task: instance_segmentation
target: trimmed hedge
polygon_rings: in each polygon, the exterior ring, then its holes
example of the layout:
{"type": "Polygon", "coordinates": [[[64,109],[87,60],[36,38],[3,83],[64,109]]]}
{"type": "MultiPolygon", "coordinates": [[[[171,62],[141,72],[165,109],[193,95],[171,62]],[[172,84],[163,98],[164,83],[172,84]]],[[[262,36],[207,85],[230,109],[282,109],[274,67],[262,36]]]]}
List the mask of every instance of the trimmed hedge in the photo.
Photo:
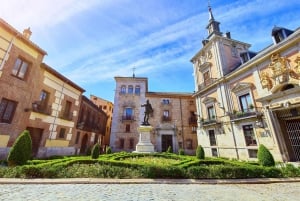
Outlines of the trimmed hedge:
{"type": "Polygon", "coordinates": [[[94,145],[91,152],[91,158],[93,159],[97,159],[99,157],[100,151],[100,146],[98,143],[94,145]]]}
{"type": "Polygon", "coordinates": [[[262,144],[259,145],[259,146],[257,155],[259,163],[263,166],[275,166],[275,162],[273,157],[269,150],[262,144]]]}
{"type": "Polygon", "coordinates": [[[23,165],[31,158],[32,150],[32,142],[30,134],[28,130],[24,130],[21,134],[16,140],[10,150],[7,160],[9,166],[23,165]]]}
{"type": "Polygon", "coordinates": [[[200,145],[199,145],[196,150],[196,157],[199,159],[204,159],[205,157],[205,153],[203,147],[200,145]]]}

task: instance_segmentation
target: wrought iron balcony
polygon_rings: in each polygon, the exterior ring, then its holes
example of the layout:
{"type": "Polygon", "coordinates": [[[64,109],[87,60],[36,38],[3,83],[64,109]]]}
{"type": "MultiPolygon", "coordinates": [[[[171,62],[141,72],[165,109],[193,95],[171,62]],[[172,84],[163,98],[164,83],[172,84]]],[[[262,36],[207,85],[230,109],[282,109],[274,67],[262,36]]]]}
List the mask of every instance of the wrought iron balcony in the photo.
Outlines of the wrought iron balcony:
{"type": "Polygon", "coordinates": [[[36,102],[32,103],[32,111],[35,112],[43,114],[50,115],[51,113],[51,105],[42,104],[40,101],[34,101],[36,102]]]}
{"type": "Polygon", "coordinates": [[[205,81],[198,85],[198,89],[199,91],[211,85],[217,81],[217,78],[210,78],[206,80],[205,81]]]}
{"type": "Polygon", "coordinates": [[[205,119],[201,119],[201,122],[202,126],[211,125],[212,124],[216,124],[220,123],[217,117],[210,117],[212,118],[205,119]]]}
{"type": "Polygon", "coordinates": [[[230,118],[230,120],[236,120],[240,119],[251,118],[255,117],[256,118],[262,115],[261,108],[249,108],[248,110],[234,111],[233,113],[229,114],[230,118]]]}
{"type": "Polygon", "coordinates": [[[122,116],[122,121],[134,121],[134,116],[132,115],[126,115],[122,116]]]}
{"type": "Polygon", "coordinates": [[[165,122],[167,122],[171,121],[171,117],[169,116],[162,116],[161,120],[165,122]]]}
{"type": "Polygon", "coordinates": [[[73,112],[66,112],[62,111],[62,113],[60,117],[60,118],[70,121],[72,121],[73,117],[73,112]]]}
{"type": "Polygon", "coordinates": [[[197,117],[191,116],[189,119],[189,125],[196,125],[197,123],[197,117]]]}

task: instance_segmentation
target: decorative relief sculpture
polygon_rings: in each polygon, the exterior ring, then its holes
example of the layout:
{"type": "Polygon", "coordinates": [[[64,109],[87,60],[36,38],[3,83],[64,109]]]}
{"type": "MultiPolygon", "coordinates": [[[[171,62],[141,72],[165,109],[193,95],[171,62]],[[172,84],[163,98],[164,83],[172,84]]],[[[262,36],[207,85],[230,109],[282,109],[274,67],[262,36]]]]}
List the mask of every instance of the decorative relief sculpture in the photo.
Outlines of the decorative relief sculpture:
{"type": "Polygon", "coordinates": [[[294,68],[296,73],[299,74],[300,74],[300,56],[297,56],[297,57],[294,61],[296,64],[295,68],[294,68]]]}
{"type": "Polygon", "coordinates": [[[276,80],[276,81],[283,82],[287,81],[289,70],[287,67],[287,59],[283,57],[280,57],[279,53],[274,53],[276,54],[272,54],[271,59],[271,64],[270,62],[269,67],[272,71],[272,78],[276,80]]]}
{"type": "Polygon", "coordinates": [[[262,72],[260,75],[262,87],[265,88],[267,88],[269,90],[271,89],[273,85],[272,86],[272,82],[270,78],[266,72],[262,72]]]}

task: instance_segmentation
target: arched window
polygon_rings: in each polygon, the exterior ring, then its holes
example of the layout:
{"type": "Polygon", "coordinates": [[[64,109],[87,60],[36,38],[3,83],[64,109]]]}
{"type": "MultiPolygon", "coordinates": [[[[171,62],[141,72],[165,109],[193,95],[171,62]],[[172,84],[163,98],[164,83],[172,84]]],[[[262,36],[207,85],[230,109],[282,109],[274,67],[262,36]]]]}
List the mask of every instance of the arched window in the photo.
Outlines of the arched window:
{"type": "Polygon", "coordinates": [[[136,85],[138,86],[135,86],[135,93],[136,95],[140,95],[140,86],[136,85]]]}
{"type": "Polygon", "coordinates": [[[128,87],[128,94],[133,94],[133,87],[134,86],[130,85],[128,87]]]}
{"type": "Polygon", "coordinates": [[[121,94],[125,94],[126,92],[126,87],[127,86],[123,85],[121,87],[121,94]]]}

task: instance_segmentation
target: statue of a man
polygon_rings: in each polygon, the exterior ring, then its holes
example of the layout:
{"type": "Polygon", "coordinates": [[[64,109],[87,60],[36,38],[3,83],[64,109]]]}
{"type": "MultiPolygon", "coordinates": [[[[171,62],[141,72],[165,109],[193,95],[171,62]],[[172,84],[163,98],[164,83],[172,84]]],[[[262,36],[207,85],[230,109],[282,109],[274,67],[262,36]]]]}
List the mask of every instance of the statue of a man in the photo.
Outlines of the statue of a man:
{"type": "Polygon", "coordinates": [[[150,103],[149,104],[149,99],[148,101],[147,99],[146,104],[141,105],[141,107],[145,107],[144,118],[144,123],[143,121],[142,125],[150,125],[148,121],[149,120],[149,116],[152,112],[153,114],[153,109],[150,103]]]}

